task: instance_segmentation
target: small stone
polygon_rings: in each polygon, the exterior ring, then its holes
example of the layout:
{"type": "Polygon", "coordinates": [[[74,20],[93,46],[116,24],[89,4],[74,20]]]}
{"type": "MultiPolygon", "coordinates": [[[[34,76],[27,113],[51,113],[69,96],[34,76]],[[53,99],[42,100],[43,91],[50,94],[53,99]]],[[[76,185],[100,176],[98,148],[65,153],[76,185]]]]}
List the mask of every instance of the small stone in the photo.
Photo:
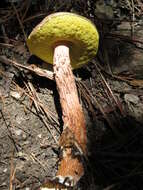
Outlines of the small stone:
{"type": "Polygon", "coordinates": [[[125,102],[128,103],[138,104],[140,99],[139,98],[139,97],[133,94],[125,94],[124,97],[125,102]]]}
{"type": "Polygon", "coordinates": [[[24,122],[24,117],[22,115],[18,114],[15,119],[16,122],[18,122],[16,123],[20,125],[22,122],[23,120],[24,122]]]}
{"type": "Polygon", "coordinates": [[[17,153],[18,157],[22,157],[23,156],[23,152],[19,152],[17,153]]]}
{"type": "Polygon", "coordinates": [[[30,190],[30,188],[28,187],[26,187],[25,190],[30,190]]]}
{"type": "Polygon", "coordinates": [[[2,187],[3,186],[7,186],[7,184],[8,183],[4,182],[0,185],[2,187]]]}
{"type": "Polygon", "coordinates": [[[8,169],[6,168],[2,171],[5,173],[6,173],[8,169]]]}
{"type": "Polygon", "coordinates": [[[16,131],[15,129],[15,134],[18,136],[22,135],[22,130],[18,129],[16,131]]]}
{"type": "Polygon", "coordinates": [[[12,97],[18,100],[21,98],[22,94],[18,92],[14,91],[11,91],[10,94],[12,97]]]}
{"type": "Polygon", "coordinates": [[[38,136],[37,134],[38,138],[42,139],[40,138],[42,138],[42,134],[38,134],[38,136]]]}
{"type": "Polygon", "coordinates": [[[22,139],[25,140],[27,139],[27,137],[25,133],[23,134],[22,135],[22,139]]]}

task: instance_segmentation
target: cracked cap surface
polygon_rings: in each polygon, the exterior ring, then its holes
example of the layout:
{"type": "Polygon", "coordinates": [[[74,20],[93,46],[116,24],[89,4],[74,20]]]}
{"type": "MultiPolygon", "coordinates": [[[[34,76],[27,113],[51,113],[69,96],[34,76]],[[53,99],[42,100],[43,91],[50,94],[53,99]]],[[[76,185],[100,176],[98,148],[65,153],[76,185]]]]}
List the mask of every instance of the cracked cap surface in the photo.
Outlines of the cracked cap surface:
{"type": "Polygon", "coordinates": [[[31,53],[37,56],[46,62],[53,64],[53,60],[54,48],[58,45],[66,45],[68,46],[70,50],[70,54],[71,64],[73,68],[77,68],[82,66],[84,64],[89,62],[96,54],[98,49],[99,37],[97,30],[95,26],[91,21],[84,17],[76,14],[65,12],[58,12],[60,13],[55,13],[48,16],[38,25],[35,27],[29,36],[27,40],[27,44],[31,53]]]}

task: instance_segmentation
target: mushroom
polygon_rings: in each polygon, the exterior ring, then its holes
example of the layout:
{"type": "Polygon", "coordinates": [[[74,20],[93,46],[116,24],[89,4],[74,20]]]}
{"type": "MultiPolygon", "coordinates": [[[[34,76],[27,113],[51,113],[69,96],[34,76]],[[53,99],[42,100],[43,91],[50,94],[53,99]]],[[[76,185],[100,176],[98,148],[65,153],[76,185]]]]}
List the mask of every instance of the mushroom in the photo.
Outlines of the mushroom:
{"type": "Polygon", "coordinates": [[[62,154],[61,159],[55,179],[58,179],[58,183],[63,183],[68,186],[75,186],[84,173],[84,167],[82,161],[82,157],[86,156],[87,152],[87,141],[85,121],[84,114],[78,98],[78,95],[74,77],[72,70],[80,67],[84,64],[87,63],[96,55],[98,47],[99,37],[97,30],[93,23],[88,19],[76,14],[64,12],[58,12],[60,13],[55,13],[48,16],[38,25],[36,26],[28,37],[27,44],[31,53],[39,57],[46,62],[53,64],[54,75],[60,99],[61,107],[62,108],[63,130],[59,142],[62,154]]]}

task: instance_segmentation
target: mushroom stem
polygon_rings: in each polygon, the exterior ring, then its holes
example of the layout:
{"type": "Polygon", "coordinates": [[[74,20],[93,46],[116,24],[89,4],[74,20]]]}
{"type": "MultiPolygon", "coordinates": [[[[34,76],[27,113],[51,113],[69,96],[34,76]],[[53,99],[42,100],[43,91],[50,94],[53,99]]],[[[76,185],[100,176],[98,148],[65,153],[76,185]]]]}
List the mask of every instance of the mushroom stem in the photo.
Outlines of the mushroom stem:
{"type": "Polygon", "coordinates": [[[62,156],[60,164],[58,170],[57,174],[58,178],[60,176],[63,181],[68,177],[71,178],[73,184],[75,185],[82,175],[83,175],[84,171],[83,165],[80,158],[81,156],[86,154],[86,146],[87,140],[86,135],[86,131],[84,115],[82,108],[79,102],[77,90],[75,82],[74,77],[70,63],[69,48],[64,45],[60,45],[56,47],[55,46],[53,62],[54,66],[53,68],[58,92],[59,94],[62,111],[62,118],[64,123],[63,130],[62,134],[60,138],[60,145],[62,152],[62,156]],[[72,151],[76,149],[76,152],[72,151]]]}

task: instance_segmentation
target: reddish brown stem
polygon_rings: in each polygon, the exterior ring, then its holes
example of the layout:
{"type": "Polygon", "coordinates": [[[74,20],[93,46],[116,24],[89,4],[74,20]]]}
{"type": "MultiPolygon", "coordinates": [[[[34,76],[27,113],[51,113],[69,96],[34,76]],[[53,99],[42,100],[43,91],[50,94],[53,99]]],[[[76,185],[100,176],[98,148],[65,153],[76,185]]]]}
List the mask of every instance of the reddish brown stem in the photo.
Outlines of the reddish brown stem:
{"type": "Polygon", "coordinates": [[[87,141],[86,136],[86,132],[84,115],[82,109],[82,108],[79,102],[77,90],[75,82],[70,63],[69,50],[70,49],[66,46],[64,45],[60,45],[55,48],[54,55],[54,70],[55,78],[59,95],[60,96],[60,100],[62,111],[63,116],[62,117],[64,124],[63,128],[63,132],[60,139],[60,145],[62,150],[63,148],[63,157],[60,164],[57,174],[57,176],[68,177],[72,177],[74,184],[76,183],[83,174],[84,172],[83,166],[81,162],[78,157],[72,155],[72,150],[73,146],[75,146],[81,154],[86,154],[86,145],[87,141]]]}

